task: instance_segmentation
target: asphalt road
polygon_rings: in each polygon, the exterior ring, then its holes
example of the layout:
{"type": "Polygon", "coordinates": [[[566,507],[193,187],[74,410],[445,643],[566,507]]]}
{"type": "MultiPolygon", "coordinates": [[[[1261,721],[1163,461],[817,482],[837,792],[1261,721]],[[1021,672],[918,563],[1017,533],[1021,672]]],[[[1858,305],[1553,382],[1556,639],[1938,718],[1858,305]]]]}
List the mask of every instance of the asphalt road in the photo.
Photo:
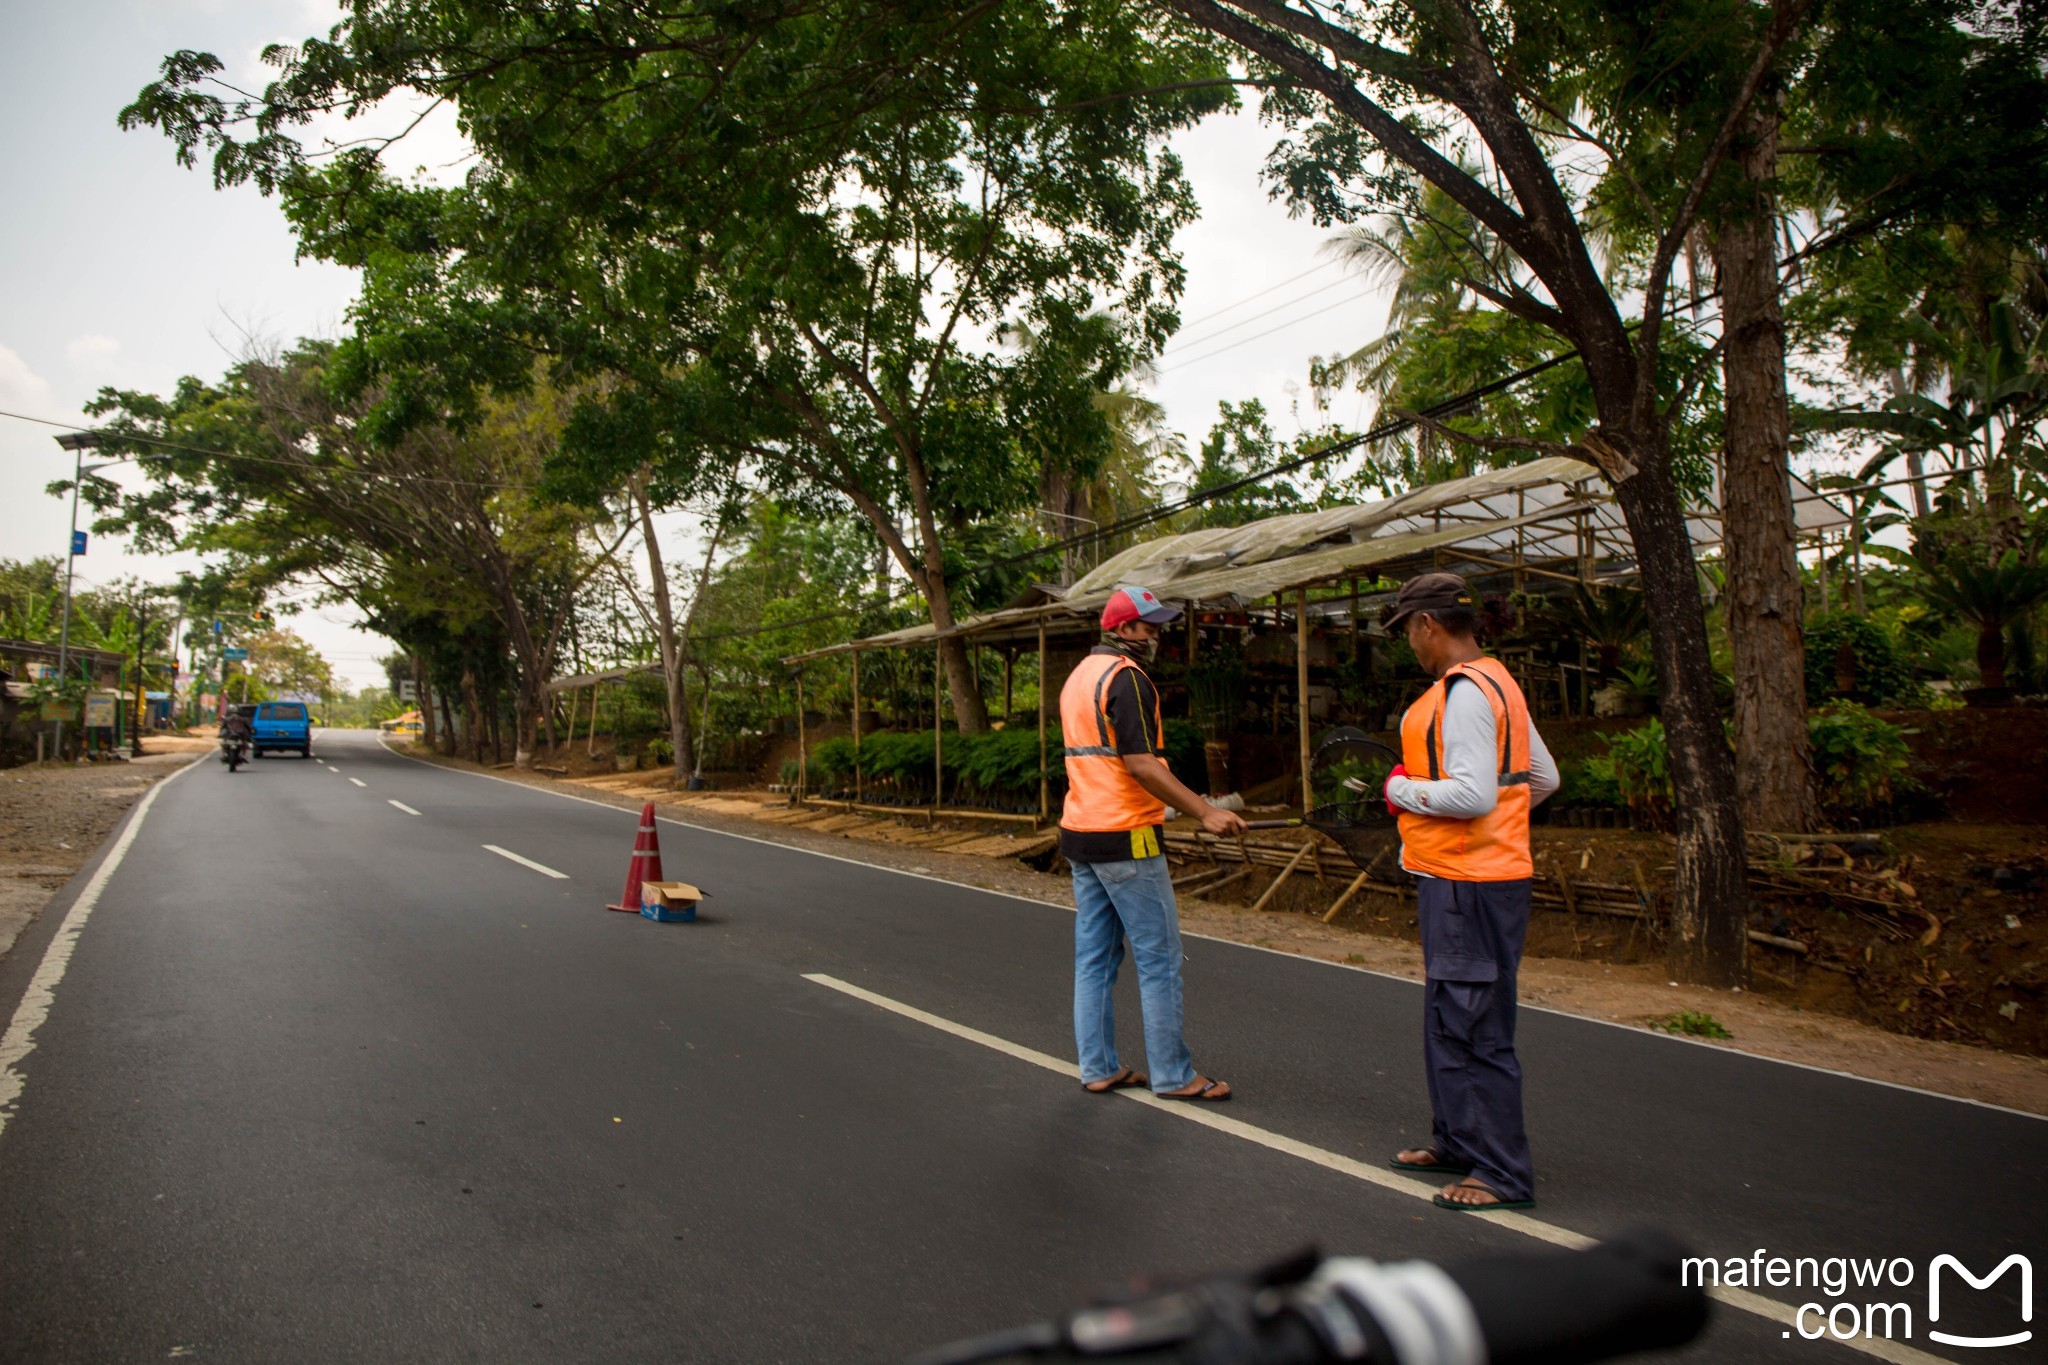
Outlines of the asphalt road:
{"type": "MultiPolygon", "coordinates": [[[[635,815],[397,757],[363,736],[327,734],[314,762],[268,758],[234,775],[208,760],[163,788],[93,910],[19,1074],[25,1088],[0,1134],[0,1361],[870,1361],[1056,1311],[1121,1278],[1217,1271],[1300,1248],[1433,1260],[1541,1247],[1521,1216],[1449,1214],[1346,1170],[1427,1136],[1415,984],[1235,945],[1188,940],[1188,1033],[1200,1068],[1238,1088],[1223,1132],[1142,1102],[1085,1096],[1073,1078],[807,978],[826,976],[1026,1050],[1071,1057],[1069,911],[665,821],[666,872],[714,892],[698,924],[660,925],[600,908],[619,893],[635,815]]],[[[2041,1264],[2048,1199],[2048,1121],[1531,1010],[1521,1032],[1544,1229],[1599,1236],[1648,1221],[1674,1230],[1711,1256],[1905,1257],[1917,1273],[1910,1289],[1764,1292],[1783,1303],[1902,1301],[1914,1308],[1912,1348],[1960,1360],[2044,1359],[2042,1339],[1992,1352],[1927,1341],[1926,1268],[1947,1252],[1981,1275],[2012,1251],[2041,1264]]],[[[1868,1360],[1726,1307],[1691,1360],[1868,1360]]],[[[90,867],[0,963],[0,1022],[13,1018],[90,867]]],[[[1945,1285],[1941,1329],[2007,1333],[2020,1319],[2017,1275],[1981,1291],[1945,1285]]],[[[1130,981],[1119,1003],[1126,1061],[1143,1062],[1130,981]]]]}

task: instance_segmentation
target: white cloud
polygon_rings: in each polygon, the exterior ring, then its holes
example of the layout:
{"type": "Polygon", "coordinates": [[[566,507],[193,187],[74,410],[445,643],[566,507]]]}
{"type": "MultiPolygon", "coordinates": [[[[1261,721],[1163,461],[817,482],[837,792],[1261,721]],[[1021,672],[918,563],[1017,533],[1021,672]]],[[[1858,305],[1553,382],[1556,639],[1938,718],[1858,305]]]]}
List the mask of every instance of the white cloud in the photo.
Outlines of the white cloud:
{"type": "Polygon", "coordinates": [[[102,365],[113,359],[121,350],[121,343],[115,339],[95,333],[81,335],[67,344],[66,355],[73,364],[82,367],[102,365]]]}
{"type": "Polygon", "coordinates": [[[0,345],[0,399],[9,407],[30,416],[48,415],[53,396],[50,383],[34,372],[17,352],[0,345]]]}

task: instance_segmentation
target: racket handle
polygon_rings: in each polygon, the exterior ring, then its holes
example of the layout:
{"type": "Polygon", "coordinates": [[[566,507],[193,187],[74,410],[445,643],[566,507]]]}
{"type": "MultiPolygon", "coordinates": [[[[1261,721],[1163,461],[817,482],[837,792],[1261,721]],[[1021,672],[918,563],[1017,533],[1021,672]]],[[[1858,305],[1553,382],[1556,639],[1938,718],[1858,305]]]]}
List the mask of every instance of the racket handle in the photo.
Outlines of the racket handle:
{"type": "Polygon", "coordinates": [[[1250,830],[1293,828],[1301,827],[1305,821],[1299,818],[1290,819],[1254,821],[1246,822],[1244,828],[1250,830]]]}

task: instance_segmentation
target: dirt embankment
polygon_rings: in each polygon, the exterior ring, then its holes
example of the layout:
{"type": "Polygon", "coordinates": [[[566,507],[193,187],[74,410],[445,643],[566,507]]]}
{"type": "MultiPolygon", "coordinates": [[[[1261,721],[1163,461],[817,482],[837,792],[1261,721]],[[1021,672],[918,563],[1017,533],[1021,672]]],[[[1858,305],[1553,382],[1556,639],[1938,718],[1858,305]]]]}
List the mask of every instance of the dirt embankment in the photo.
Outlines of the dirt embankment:
{"type": "Polygon", "coordinates": [[[211,741],[175,738],[145,740],[145,757],[141,760],[73,766],[43,764],[0,770],[0,955],[6,954],[48,901],[91,857],[127,809],[155,782],[177,771],[193,752],[212,748],[211,741]]]}
{"type": "MultiPolygon", "coordinates": [[[[1932,1023],[1934,1010],[1976,1020],[1986,1009],[1958,1010],[1962,995],[1985,1006],[1992,1019],[2036,1029],[2038,997],[2027,997],[2011,1022],[1997,1012],[2014,975],[1976,972],[1977,987],[1958,987],[1959,972],[1940,963],[1991,954],[1996,962],[2035,963],[2044,914],[2037,897],[2020,909],[2003,889],[1979,896],[1975,872],[1987,855],[2017,857],[2017,847],[1970,845],[1971,826],[1921,827],[1888,839],[1882,853],[1851,855],[1867,878],[1905,862],[1925,885],[1912,887],[1943,922],[1942,935],[1922,946],[1928,922],[1902,893],[1887,891],[1897,905],[1860,907],[1885,925],[1882,930],[1838,897],[1788,896],[1765,928],[1807,946],[1811,962],[1788,950],[1758,944],[1754,986],[1743,993],[1675,985],[1666,980],[1653,921],[1598,913],[1591,898],[1574,914],[1551,908],[1535,914],[1520,984],[1525,1002],[1581,1016],[1642,1028],[1687,1013],[1710,1017],[1732,1035],[1715,1045],[2048,1115],[2048,1060],[1987,1045],[1989,1029],[1969,1034],[1932,1023]],[[1994,941],[1979,934],[2004,925],[2007,913],[2018,917],[2023,930],[1994,941]],[[1894,999],[1903,990],[1917,1003],[1902,1012],[1894,999]],[[1871,959],[1853,966],[1867,945],[1871,959]]],[[[494,775],[634,808],[653,798],[669,817],[1055,904],[1072,905],[1069,883],[1024,861],[1049,861],[1049,838],[1026,827],[984,822],[926,822],[821,808],[791,808],[783,798],[743,792],[684,794],[669,789],[665,774],[597,774],[572,780],[500,769],[494,775]]],[[[1214,895],[1183,894],[1180,918],[1190,932],[1414,979],[1421,975],[1411,898],[1362,893],[1326,925],[1322,918],[1353,875],[1332,855],[1321,872],[1297,871],[1256,914],[1251,908],[1278,870],[1262,867],[1214,895]]],[[[1639,867],[1652,899],[1668,884],[1669,844],[1656,835],[1616,830],[1537,830],[1539,876],[1632,887],[1639,867]]],[[[1837,874],[1814,871],[1805,881],[1827,883],[1837,874]]]]}

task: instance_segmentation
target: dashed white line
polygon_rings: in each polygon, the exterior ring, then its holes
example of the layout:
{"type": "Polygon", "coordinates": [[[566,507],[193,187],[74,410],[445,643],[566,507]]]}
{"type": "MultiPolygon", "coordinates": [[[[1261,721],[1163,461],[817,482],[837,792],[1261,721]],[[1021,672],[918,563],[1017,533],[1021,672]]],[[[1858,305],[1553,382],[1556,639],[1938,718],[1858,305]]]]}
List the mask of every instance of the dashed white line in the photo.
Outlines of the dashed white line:
{"type": "MultiPolygon", "coordinates": [[[[1395,1193],[1430,1200],[1441,1188],[1439,1184],[1411,1178],[1215,1112],[1197,1104],[1160,1100],[1146,1090],[1128,1089],[1113,1093],[1161,1112],[1229,1135],[1395,1193]]],[[[824,974],[804,974],[804,979],[954,1036],[1072,1079],[1076,1075],[1073,1063],[944,1018],[824,974]]],[[[1593,1237],[1520,1213],[1497,1216],[1491,1224],[1569,1250],[1594,1245],[1593,1237]]],[[[1712,1287],[1708,1295],[1726,1304],[1789,1328],[1797,1326],[1792,1306],[1743,1289],[1712,1287]]],[[[1901,1365],[1938,1365],[1942,1358],[1883,1338],[1832,1339],[1838,1344],[1901,1365]]]]}
{"type": "Polygon", "coordinates": [[[359,787],[366,787],[367,785],[364,781],[352,777],[347,780],[359,787]]]}
{"type": "Polygon", "coordinates": [[[408,814],[416,816],[420,815],[419,811],[395,799],[390,799],[387,803],[408,814]]]}
{"type": "Polygon", "coordinates": [[[499,846],[485,843],[484,848],[500,856],[554,879],[568,880],[568,875],[522,856],[499,846]]]}

